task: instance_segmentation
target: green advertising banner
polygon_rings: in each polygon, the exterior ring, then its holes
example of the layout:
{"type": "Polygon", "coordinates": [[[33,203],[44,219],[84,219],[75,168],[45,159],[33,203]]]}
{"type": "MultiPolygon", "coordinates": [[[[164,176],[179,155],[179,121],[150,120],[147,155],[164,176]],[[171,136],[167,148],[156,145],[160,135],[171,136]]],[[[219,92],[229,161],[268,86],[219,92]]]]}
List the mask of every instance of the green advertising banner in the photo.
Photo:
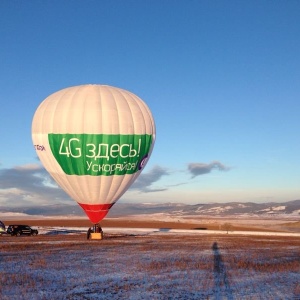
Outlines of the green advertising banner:
{"type": "Polygon", "coordinates": [[[143,168],[151,148],[152,140],[152,135],[146,134],[142,135],[102,134],[48,134],[48,138],[51,150],[56,160],[66,174],[71,175],[85,175],[98,176],[102,175],[106,176],[117,175],[133,174],[143,168]]]}

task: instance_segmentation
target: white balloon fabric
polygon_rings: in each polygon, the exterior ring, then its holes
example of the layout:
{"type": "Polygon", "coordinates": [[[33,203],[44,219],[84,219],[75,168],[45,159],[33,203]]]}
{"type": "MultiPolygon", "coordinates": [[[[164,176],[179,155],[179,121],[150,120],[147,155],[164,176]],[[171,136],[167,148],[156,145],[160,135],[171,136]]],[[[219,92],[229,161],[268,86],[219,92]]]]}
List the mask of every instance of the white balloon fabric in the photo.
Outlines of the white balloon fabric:
{"type": "Polygon", "coordinates": [[[38,156],[46,169],[62,189],[74,199],[84,210],[92,223],[96,224],[104,218],[112,206],[125,192],[140,174],[151,154],[155,140],[155,124],[150,110],[142,100],[131,92],[119,88],[103,85],[82,85],[63,89],[47,97],[38,107],[33,118],[32,127],[32,140],[38,156]]]}

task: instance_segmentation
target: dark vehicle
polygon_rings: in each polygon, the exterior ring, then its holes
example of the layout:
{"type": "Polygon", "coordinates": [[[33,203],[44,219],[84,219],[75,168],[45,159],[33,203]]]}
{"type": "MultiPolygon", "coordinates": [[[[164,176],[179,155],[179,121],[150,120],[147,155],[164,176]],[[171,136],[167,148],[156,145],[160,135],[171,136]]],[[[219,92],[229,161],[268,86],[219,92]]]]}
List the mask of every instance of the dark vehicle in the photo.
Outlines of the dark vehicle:
{"type": "Polygon", "coordinates": [[[38,234],[38,230],[33,229],[29,226],[27,225],[9,225],[7,229],[7,234],[10,234],[12,236],[29,235],[30,235],[34,236],[38,234]]]}
{"type": "Polygon", "coordinates": [[[6,234],[5,226],[3,222],[0,221],[0,237],[2,234],[6,234]]]}

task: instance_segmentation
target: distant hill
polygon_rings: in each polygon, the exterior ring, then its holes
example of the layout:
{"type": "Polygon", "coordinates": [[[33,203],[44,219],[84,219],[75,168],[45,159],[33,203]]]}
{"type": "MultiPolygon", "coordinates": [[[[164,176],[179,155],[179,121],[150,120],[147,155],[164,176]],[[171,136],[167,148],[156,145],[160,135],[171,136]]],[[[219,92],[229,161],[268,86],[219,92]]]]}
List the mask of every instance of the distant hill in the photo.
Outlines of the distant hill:
{"type": "MultiPolygon", "coordinates": [[[[189,205],[191,204],[168,203],[116,203],[109,213],[107,217],[118,217],[132,215],[145,215],[163,213],[172,216],[180,216],[184,217],[191,216],[212,216],[216,217],[237,216],[269,216],[300,217],[300,200],[295,200],[281,203],[271,202],[267,203],[239,202],[201,204],[189,205]]],[[[26,215],[35,216],[43,215],[44,216],[85,216],[81,208],[76,204],[72,205],[56,205],[36,207],[20,208],[1,208],[0,215],[19,214],[21,213],[26,215]]]]}
{"type": "Polygon", "coordinates": [[[116,216],[126,215],[149,214],[163,213],[175,216],[218,216],[222,217],[231,216],[253,215],[262,216],[277,216],[281,215],[290,216],[300,216],[300,200],[288,201],[290,202],[278,203],[273,202],[267,203],[237,202],[221,203],[201,204],[191,205],[174,203],[154,204],[125,204],[121,203],[117,205],[111,210],[110,215],[111,217],[116,216]]]}

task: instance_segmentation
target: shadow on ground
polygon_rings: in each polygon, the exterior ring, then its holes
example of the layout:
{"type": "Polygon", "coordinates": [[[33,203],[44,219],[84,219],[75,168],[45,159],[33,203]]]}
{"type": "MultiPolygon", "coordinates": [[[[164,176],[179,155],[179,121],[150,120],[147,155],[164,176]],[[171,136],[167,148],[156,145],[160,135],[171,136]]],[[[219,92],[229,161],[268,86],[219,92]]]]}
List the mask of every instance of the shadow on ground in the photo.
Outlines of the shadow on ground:
{"type": "Polygon", "coordinates": [[[223,296],[226,295],[226,299],[233,300],[233,295],[227,275],[226,268],[222,259],[222,256],[217,242],[214,242],[212,246],[213,253],[214,259],[214,267],[213,269],[214,283],[216,294],[216,298],[214,299],[224,299],[223,296]]]}

